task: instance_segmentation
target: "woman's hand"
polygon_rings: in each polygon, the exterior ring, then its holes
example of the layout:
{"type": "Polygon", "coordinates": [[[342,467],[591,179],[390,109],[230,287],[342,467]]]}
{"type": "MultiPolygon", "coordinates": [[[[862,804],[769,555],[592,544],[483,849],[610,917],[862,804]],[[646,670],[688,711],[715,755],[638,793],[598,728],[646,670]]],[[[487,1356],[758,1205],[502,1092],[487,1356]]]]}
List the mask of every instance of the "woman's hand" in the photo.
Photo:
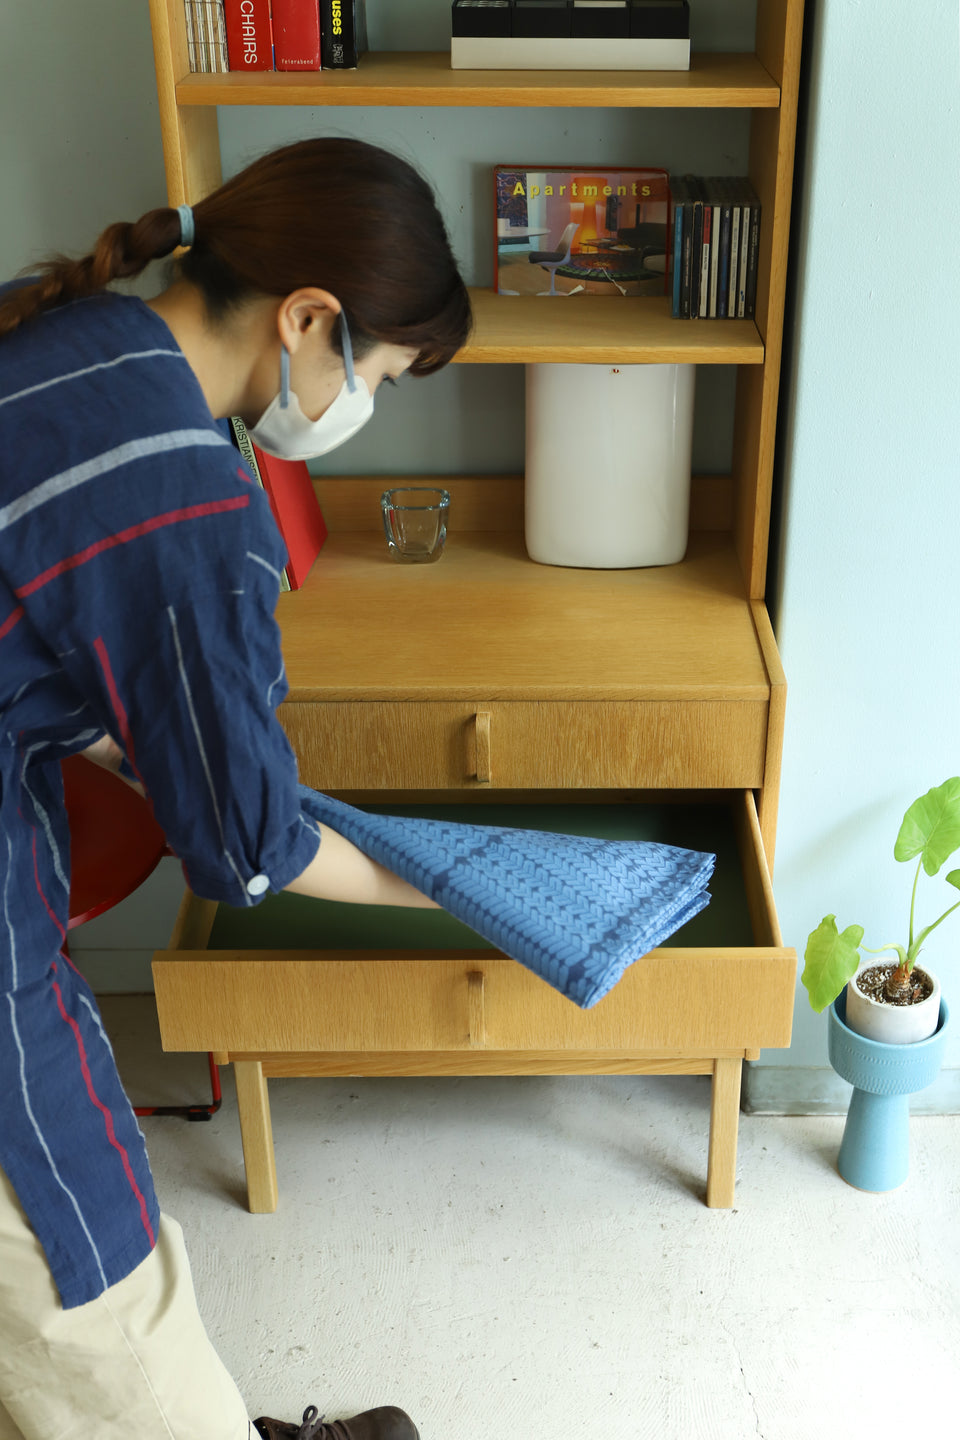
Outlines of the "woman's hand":
{"type": "Polygon", "coordinates": [[[105,734],[102,738],[81,752],[86,758],[106,769],[118,772],[124,757],[120,748],[110,736],[105,734]]]}
{"type": "Polygon", "coordinates": [[[139,782],[131,780],[120,774],[120,767],[124,759],[124,755],[121,749],[109,735],[105,734],[102,738],[81,752],[83,756],[101,767],[114,773],[140,795],[145,795],[143,787],[139,782]]]}

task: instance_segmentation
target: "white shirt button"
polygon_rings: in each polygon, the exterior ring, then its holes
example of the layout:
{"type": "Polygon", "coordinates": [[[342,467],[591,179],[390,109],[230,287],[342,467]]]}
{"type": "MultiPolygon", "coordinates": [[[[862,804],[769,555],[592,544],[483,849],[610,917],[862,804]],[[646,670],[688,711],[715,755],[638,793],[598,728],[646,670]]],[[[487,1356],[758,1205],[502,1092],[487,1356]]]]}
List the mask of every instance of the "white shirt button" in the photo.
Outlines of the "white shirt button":
{"type": "Polygon", "coordinates": [[[254,896],[261,895],[269,889],[270,883],[268,875],[261,873],[252,877],[247,883],[246,888],[248,893],[254,896]]]}

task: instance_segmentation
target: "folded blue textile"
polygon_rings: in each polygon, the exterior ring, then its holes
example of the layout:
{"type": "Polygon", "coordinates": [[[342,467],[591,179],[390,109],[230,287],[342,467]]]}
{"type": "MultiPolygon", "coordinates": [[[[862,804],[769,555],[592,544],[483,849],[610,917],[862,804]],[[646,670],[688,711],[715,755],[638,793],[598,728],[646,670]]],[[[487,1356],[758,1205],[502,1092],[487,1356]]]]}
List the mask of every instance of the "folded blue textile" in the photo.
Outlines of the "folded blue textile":
{"type": "Polygon", "coordinates": [[[529,969],[582,1008],[592,1008],[616,983],[630,964],[660,944],[709,903],[707,887],[717,857],[660,843],[617,841],[495,826],[373,814],[300,786],[303,812],[343,835],[366,854],[413,885],[500,950],[529,969]]]}

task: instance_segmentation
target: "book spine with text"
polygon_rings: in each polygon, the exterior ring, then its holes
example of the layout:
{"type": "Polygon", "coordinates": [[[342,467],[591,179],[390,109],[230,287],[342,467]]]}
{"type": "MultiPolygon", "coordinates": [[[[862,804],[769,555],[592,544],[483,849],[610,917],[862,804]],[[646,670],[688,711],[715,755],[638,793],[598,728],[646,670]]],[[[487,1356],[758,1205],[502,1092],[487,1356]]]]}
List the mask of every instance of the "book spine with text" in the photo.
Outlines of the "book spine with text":
{"type": "Polygon", "coordinates": [[[693,190],[691,243],[691,266],[689,308],[690,318],[698,318],[700,314],[700,295],[702,272],[702,253],[704,214],[704,206],[702,182],[695,176],[691,182],[693,190]]]}
{"type": "Polygon", "coordinates": [[[729,318],[736,318],[737,314],[740,244],[740,233],[742,217],[742,204],[734,203],[732,207],[730,257],[727,311],[729,318]]]}
{"type": "Polygon", "coordinates": [[[367,50],[365,0],[320,0],[321,32],[321,52],[323,68],[356,68],[360,58],[367,50]]]}
{"type": "Polygon", "coordinates": [[[708,180],[708,192],[713,202],[711,206],[711,237],[709,299],[707,318],[717,319],[718,277],[719,271],[718,266],[721,241],[721,207],[716,200],[716,190],[708,180]]]}
{"type": "Polygon", "coordinates": [[[319,12],[317,0],[272,0],[273,35],[275,68],[279,71],[315,71],[321,69],[319,12]]]}
{"type": "Polygon", "coordinates": [[[752,207],[748,200],[743,206],[741,225],[741,244],[738,268],[738,281],[736,309],[736,317],[740,319],[746,318],[745,302],[746,298],[746,281],[750,231],[751,227],[752,207]]]}
{"type": "Polygon", "coordinates": [[[718,271],[716,312],[717,318],[728,318],[729,279],[730,275],[730,258],[732,235],[732,206],[726,199],[720,207],[720,234],[717,273],[718,271]]]}
{"type": "Polygon", "coordinates": [[[693,206],[695,190],[692,176],[683,176],[671,181],[670,190],[674,205],[673,258],[673,314],[675,318],[690,318],[690,304],[693,239],[693,206]]]}
{"type": "Polygon", "coordinates": [[[759,200],[752,200],[750,210],[750,222],[745,283],[744,315],[748,319],[755,318],[759,253],[759,240],[761,209],[759,200]]]}
{"type": "Polygon", "coordinates": [[[229,66],[231,71],[273,71],[273,49],[270,0],[225,0],[225,17],[229,66]]]}
{"type": "Polygon", "coordinates": [[[713,208],[705,198],[703,206],[703,223],[700,254],[699,318],[709,318],[710,312],[712,261],[714,250],[713,221],[713,208]]]}
{"type": "Polygon", "coordinates": [[[675,319],[681,316],[681,307],[683,258],[683,219],[684,209],[679,185],[675,188],[671,186],[671,196],[673,207],[671,281],[672,314],[675,319]]]}

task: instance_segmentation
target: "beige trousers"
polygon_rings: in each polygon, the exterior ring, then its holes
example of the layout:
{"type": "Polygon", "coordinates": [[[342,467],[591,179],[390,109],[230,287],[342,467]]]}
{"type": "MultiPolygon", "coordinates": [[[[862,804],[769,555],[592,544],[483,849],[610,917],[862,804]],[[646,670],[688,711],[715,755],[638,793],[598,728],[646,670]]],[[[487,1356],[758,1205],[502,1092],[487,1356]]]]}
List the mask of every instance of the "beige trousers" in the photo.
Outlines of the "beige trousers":
{"type": "Polygon", "coordinates": [[[197,1310],[191,1274],[179,1224],[162,1215],[156,1249],[133,1272],[89,1303],[64,1311],[42,1249],[4,1172],[0,1169],[0,1440],[246,1440],[254,1434],[239,1392],[210,1343],[197,1310]]]}

